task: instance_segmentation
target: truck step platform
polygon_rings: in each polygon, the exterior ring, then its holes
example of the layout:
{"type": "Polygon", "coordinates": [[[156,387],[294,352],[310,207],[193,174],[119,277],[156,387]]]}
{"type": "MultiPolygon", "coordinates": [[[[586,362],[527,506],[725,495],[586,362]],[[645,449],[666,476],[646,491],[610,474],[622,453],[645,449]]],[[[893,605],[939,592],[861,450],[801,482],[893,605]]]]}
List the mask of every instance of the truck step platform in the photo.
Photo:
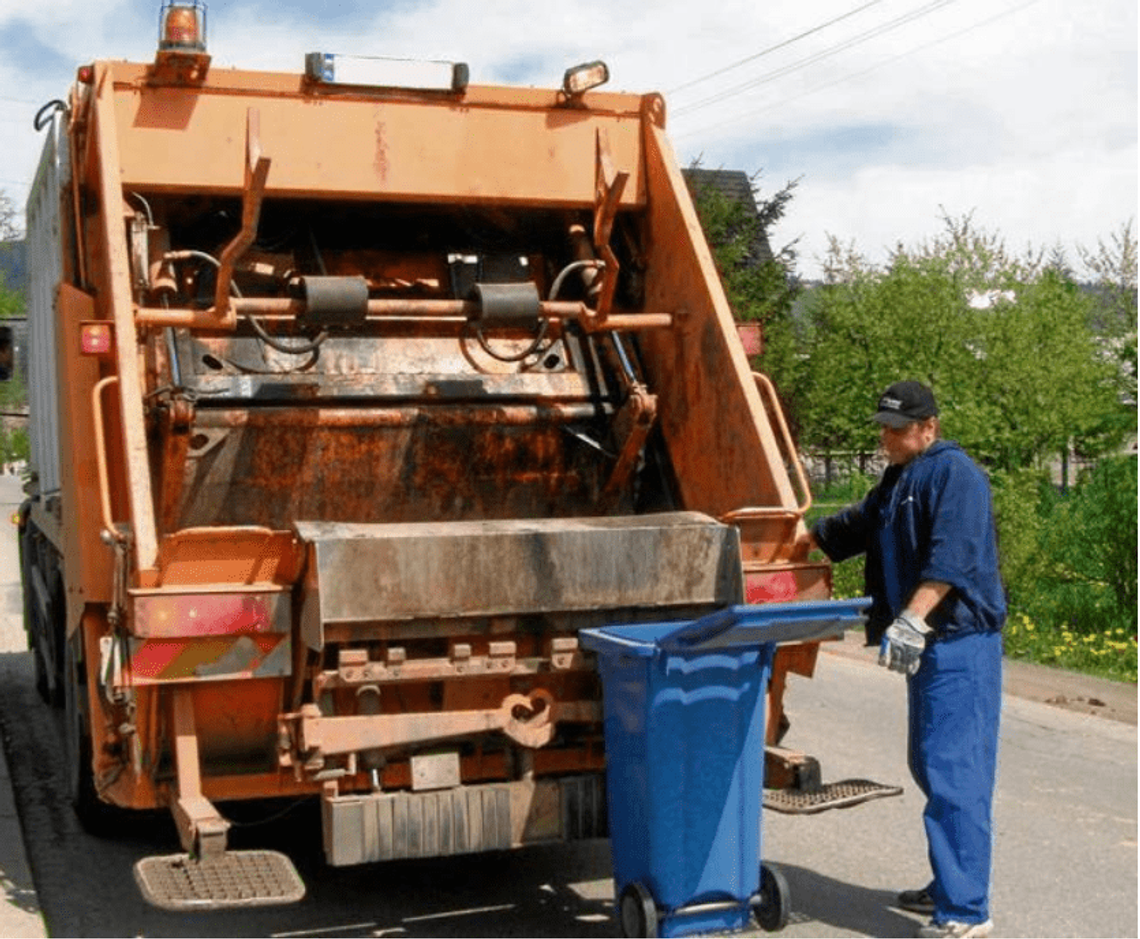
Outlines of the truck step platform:
{"type": "Polygon", "coordinates": [[[801,789],[794,788],[764,791],[764,808],[787,814],[814,814],[832,809],[848,807],[875,799],[901,795],[903,791],[902,787],[886,785],[862,779],[853,779],[821,785],[813,788],[801,789]]]}
{"type": "Polygon", "coordinates": [[[228,851],[218,856],[197,860],[186,854],[146,857],[137,862],[134,869],[136,881],[145,899],[154,906],[173,911],[206,911],[231,908],[289,904],[301,900],[306,889],[290,859],[280,852],[260,850],[244,851],[228,851]]]}

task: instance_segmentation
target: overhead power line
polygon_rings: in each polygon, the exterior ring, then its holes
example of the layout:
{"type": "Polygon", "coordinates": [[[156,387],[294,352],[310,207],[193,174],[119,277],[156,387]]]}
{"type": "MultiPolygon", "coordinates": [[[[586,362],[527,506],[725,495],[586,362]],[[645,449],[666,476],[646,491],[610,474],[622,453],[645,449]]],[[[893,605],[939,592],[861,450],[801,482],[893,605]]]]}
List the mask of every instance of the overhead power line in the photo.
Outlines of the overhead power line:
{"type": "Polygon", "coordinates": [[[777,108],[782,107],[836,85],[846,83],[917,53],[947,42],[1020,11],[1041,1],[1039,0],[1028,0],[1018,6],[1008,9],[949,34],[888,58],[867,68],[818,85],[790,98],[785,98],[758,109],[751,109],[746,113],[690,131],[674,135],[674,139],[682,139],[706,133],[777,108]]]}
{"type": "Polygon", "coordinates": [[[902,15],[819,52],[778,69],[709,96],[699,101],[678,108],[673,113],[677,116],[703,108],[794,72],[852,48],[930,14],[957,1],[953,0],[934,0],[925,6],[902,15]]]}
{"type": "Polygon", "coordinates": [[[803,39],[828,27],[853,16],[883,1],[881,0],[869,0],[871,1],[838,17],[832,19],[790,38],[700,77],[693,79],[666,92],[671,95],[726,73],[803,39]]]}

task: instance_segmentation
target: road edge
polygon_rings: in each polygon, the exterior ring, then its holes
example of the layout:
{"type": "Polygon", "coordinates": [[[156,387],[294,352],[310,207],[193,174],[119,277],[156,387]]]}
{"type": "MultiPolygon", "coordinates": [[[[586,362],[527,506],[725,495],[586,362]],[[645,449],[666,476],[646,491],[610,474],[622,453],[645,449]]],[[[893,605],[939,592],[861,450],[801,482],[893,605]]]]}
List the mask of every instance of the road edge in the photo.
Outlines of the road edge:
{"type": "MultiPolygon", "coordinates": [[[[1003,662],[1003,694],[1060,708],[1077,713],[1088,714],[1136,726],[1138,722],[1138,693],[1136,684],[1119,682],[1007,658],[1003,662]]],[[[878,649],[864,645],[864,635],[860,630],[846,632],[842,640],[822,643],[820,648],[826,653],[862,661],[869,665],[877,664],[878,649]]]]}
{"type": "Polygon", "coordinates": [[[13,788],[6,755],[6,743],[0,739],[0,889],[3,902],[0,902],[0,936],[33,939],[47,939],[47,932],[34,883],[31,867],[27,857],[22,827],[14,800],[13,788]]]}

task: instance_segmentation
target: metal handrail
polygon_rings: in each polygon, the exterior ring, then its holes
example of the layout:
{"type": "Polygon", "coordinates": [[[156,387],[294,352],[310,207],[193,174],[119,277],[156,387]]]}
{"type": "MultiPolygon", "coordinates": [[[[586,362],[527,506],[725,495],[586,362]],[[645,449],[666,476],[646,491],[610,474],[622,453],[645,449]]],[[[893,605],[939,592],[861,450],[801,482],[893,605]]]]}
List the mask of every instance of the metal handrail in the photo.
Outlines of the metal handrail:
{"type": "MultiPolygon", "coordinates": [[[[594,324],[595,312],[581,301],[548,301],[539,303],[539,316],[549,320],[574,320],[588,325],[596,331],[609,331],[671,328],[676,320],[670,313],[646,313],[612,314],[600,323],[594,324]]],[[[368,301],[367,314],[370,320],[394,318],[451,319],[467,322],[477,315],[481,308],[478,302],[467,300],[386,299],[368,301]]],[[[215,310],[138,307],[135,312],[136,323],[148,326],[166,326],[208,329],[232,328],[237,321],[221,323],[215,310]]],[[[308,308],[302,300],[283,298],[231,298],[227,306],[234,316],[257,315],[266,318],[296,318],[308,308]]]]}
{"type": "Polygon", "coordinates": [[[126,541],[126,536],[116,525],[113,519],[109,478],[107,466],[105,425],[101,397],[105,388],[119,381],[118,376],[108,376],[95,383],[92,394],[92,403],[94,422],[95,445],[100,507],[105,535],[117,542],[122,543],[126,541]]]}
{"type": "Polygon", "coordinates": [[[768,396],[777,427],[783,439],[795,477],[799,484],[803,500],[797,510],[802,517],[812,506],[812,497],[805,470],[799,457],[789,428],[787,424],[774,386],[768,377],[759,372],[752,372],[759,392],[768,396]]]}

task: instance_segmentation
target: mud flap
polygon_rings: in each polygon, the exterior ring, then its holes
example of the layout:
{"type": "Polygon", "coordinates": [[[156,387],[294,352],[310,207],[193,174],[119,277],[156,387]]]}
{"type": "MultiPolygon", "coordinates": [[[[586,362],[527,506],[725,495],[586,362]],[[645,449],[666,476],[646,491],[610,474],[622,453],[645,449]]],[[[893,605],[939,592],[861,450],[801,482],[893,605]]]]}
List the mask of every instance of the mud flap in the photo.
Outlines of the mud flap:
{"type": "Polygon", "coordinates": [[[177,912],[204,912],[223,909],[288,904],[301,900],[305,893],[305,887],[291,860],[279,852],[260,850],[228,851],[217,856],[197,860],[186,854],[146,857],[137,862],[134,869],[135,879],[145,900],[156,907],[177,912]]]}

